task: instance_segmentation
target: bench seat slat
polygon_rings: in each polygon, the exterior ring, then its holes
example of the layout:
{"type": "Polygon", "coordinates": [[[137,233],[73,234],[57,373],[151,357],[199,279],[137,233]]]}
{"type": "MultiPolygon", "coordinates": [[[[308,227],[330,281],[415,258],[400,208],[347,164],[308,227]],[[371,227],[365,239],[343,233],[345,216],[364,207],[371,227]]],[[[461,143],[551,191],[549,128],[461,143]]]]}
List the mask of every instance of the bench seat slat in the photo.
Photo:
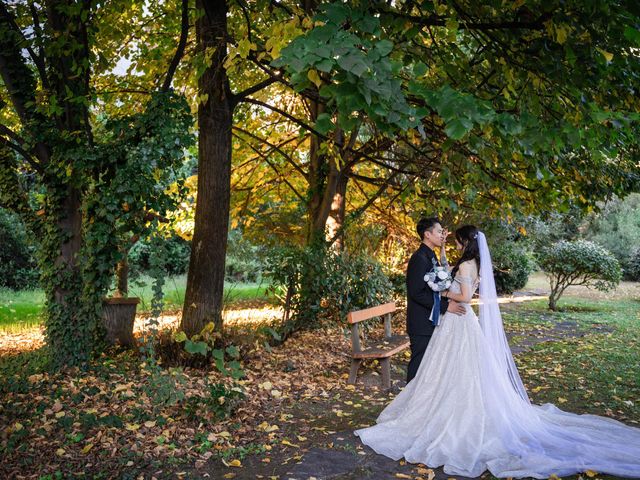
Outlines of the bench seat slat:
{"type": "Polygon", "coordinates": [[[359,358],[363,359],[368,358],[388,358],[410,346],[410,342],[408,337],[404,335],[399,335],[382,340],[375,346],[365,349],[360,352],[354,352],[352,355],[353,358],[359,358]]]}

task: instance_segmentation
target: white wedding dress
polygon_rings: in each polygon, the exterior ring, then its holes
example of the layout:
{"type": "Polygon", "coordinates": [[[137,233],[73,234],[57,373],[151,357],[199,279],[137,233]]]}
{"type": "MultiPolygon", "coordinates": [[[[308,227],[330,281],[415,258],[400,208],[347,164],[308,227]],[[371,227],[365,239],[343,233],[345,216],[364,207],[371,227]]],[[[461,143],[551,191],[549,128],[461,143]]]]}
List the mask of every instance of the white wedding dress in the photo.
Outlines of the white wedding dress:
{"type": "MultiPolygon", "coordinates": [[[[417,374],[378,417],[376,425],[356,431],[362,442],[381,454],[396,460],[404,458],[411,463],[421,463],[435,468],[442,466],[447,474],[477,477],[487,470],[497,477],[525,477],[548,478],[553,474],[563,476],[589,470],[627,477],[640,477],[640,430],[610,419],[592,415],[578,415],[561,411],[552,404],[539,406],[530,404],[512,359],[510,351],[502,358],[501,348],[508,350],[501,319],[496,333],[488,322],[481,323],[468,303],[463,317],[446,312],[435,330],[417,374]]],[[[450,291],[459,293],[462,281],[477,288],[478,272],[474,260],[461,265],[450,291]]],[[[484,235],[480,234],[484,243],[489,269],[491,264],[484,235]]],[[[488,269],[491,288],[495,291],[492,271],[488,269]]],[[[495,301],[493,315],[500,315],[495,301]]],[[[481,274],[485,279],[485,266],[481,266],[481,274]]]]}

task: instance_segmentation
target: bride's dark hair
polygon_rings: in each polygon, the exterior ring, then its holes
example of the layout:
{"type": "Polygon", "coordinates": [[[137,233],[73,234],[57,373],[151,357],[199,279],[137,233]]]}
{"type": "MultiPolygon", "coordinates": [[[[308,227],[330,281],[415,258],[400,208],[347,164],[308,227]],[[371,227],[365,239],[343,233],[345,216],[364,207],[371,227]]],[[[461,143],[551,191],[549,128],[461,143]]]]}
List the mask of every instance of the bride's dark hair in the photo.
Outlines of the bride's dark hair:
{"type": "Polygon", "coordinates": [[[478,228],[472,225],[465,225],[455,230],[455,237],[460,244],[465,245],[461,256],[456,263],[450,275],[454,278],[461,264],[466,261],[475,260],[478,270],[480,269],[480,256],[477,238],[479,232],[478,228]]]}

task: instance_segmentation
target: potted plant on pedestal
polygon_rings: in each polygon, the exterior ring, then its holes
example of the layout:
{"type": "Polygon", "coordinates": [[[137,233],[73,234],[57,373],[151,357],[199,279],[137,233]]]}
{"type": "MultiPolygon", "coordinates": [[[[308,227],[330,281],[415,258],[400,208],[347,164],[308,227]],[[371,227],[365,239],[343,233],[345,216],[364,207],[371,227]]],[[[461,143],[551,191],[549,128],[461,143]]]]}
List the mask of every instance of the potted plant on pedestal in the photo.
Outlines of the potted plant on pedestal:
{"type": "Polygon", "coordinates": [[[118,263],[116,269],[116,288],[113,297],[105,298],[103,302],[103,318],[106,331],[106,339],[109,344],[119,344],[130,347],[135,345],[135,340],[133,334],[133,330],[137,305],[141,300],[137,297],[128,297],[128,267],[127,252],[125,251],[122,258],[118,263]]]}

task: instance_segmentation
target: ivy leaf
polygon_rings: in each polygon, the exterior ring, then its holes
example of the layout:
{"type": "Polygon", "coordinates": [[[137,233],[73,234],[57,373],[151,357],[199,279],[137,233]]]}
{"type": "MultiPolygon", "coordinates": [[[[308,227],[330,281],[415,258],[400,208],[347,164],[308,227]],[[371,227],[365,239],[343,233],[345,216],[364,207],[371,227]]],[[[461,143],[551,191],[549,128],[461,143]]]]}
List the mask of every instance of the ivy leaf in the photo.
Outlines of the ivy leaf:
{"type": "Polygon", "coordinates": [[[597,48],[597,49],[603,56],[607,62],[611,62],[613,58],[614,55],[613,54],[602,49],[601,48],[597,48]]]}
{"type": "Polygon", "coordinates": [[[192,341],[187,339],[185,342],[185,349],[188,353],[193,354],[200,354],[206,356],[208,350],[208,346],[206,343],[201,341],[197,342],[192,341]]]}
{"type": "Polygon", "coordinates": [[[413,72],[414,76],[419,77],[420,77],[426,74],[428,70],[427,66],[422,62],[417,62],[413,67],[413,72]]]}

